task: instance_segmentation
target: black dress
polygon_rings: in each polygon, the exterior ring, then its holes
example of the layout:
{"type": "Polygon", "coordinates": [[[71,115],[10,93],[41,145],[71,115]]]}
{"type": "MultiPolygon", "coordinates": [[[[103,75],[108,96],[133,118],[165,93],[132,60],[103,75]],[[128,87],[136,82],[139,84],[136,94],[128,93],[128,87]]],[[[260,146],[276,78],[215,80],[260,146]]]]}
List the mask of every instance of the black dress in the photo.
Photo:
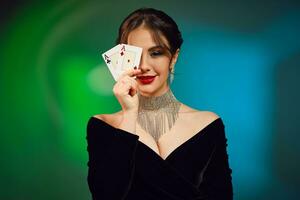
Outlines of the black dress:
{"type": "Polygon", "coordinates": [[[231,175],[232,171],[228,163],[228,156],[226,148],[227,144],[227,140],[225,136],[224,125],[221,118],[216,119],[207,126],[174,150],[166,159],[161,158],[158,154],[149,147],[138,140],[139,136],[129,132],[116,128],[105,122],[95,117],[90,117],[87,126],[87,148],[89,156],[88,167],[88,174],[87,179],[90,191],[94,200],[192,200],[233,199],[231,175]]]}

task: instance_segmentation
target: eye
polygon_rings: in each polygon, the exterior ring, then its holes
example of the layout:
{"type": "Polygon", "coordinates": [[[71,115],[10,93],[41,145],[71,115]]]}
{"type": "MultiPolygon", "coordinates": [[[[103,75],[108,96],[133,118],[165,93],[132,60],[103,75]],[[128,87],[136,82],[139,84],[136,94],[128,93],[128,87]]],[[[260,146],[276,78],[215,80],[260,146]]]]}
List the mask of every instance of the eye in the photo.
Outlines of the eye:
{"type": "Polygon", "coordinates": [[[163,53],[163,52],[158,50],[156,51],[154,51],[150,52],[150,56],[152,57],[156,57],[164,54],[163,53]]]}

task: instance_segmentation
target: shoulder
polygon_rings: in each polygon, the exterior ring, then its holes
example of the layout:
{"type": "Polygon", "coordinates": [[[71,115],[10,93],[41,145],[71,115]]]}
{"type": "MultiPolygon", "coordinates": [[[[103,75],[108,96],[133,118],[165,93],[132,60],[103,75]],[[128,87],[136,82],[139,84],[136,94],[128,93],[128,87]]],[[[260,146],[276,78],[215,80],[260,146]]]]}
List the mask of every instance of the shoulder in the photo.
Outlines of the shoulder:
{"type": "Polygon", "coordinates": [[[96,114],[90,117],[90,119],[87,125],[87,133],[86,138],[88,142],[88,148],[92,151],[101,147],[102,142],[108,142],[106,141],[112,139],[112,134],[109,133],[113,131],[112,127],[116,128],[117,116],[116,118],[117,114],[115,113],[111,114],[96,114]]]}
{"type": "Polygon", "coordinates": [[[186,113],[190,114],[190,118],[191,117],[194,119],[201,119],[203,121],[213,121],[219,118],[220,118],[220,116],[214,112],[212,111],[199,110],[188,106],[184,104],[182,104],[180,111],[182,114],[186,113]]]}
{"type": "Polygon", "coordinates": [[[220,117],[219,115],[212,111],[202,110],[195,109],[183,104],[182,104],[179,115],[183,123],[183,124],[187,124],[191,125],[189,127],[198,132],[197,130],[201,130],[203,128],[212,124],[218,125],[218,126],[215,127],[220,127],[219,125],[222,125],[222,121],[220,117]],[[219,119],[220,118],[220,120],[216,120],[219,119]]]}
{"type": "Polygon", "coordinates": [[[122,114],[121,116],[121,111],[118,112],[109,114],[97,114],[93,116],[93,117],[105,122],[114,127],[117,127],[121,120],[122,114]]]}
{"type": "Polygon", "coordinates": [[[213,134],[217,140],[222,142],[226,142],[227,139],[225,135],[225,126],[221,117],[216,113],[212,111],[203,110],[199,110],[188,107],[184,108],[188,110],[193,114],[186,118],[186,124],[190,123],[192,128],[194,123],[196,128],[195,130],[201,130],[207,127],[214,127],[214,128],[219,131],[214,131],[215,134],[213,134]]]}

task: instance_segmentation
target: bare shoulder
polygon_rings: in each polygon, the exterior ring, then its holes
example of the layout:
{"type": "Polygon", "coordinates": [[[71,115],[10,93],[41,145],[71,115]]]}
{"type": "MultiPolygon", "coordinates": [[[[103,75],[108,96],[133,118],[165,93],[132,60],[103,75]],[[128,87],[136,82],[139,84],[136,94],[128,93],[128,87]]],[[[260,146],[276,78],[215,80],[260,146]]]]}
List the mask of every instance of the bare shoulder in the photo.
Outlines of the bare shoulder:
{"type": "Polygon", "coordinates": [[[103,121],[111,125],[111,126],[118,127],[119,124],[121,120],[122,114],[121,116],[121,111],[118,112],[109,114],[97,114],[92,117],[94,117],[103,121]]]}
{"type": "Polygon", "coordinates": [[[209,123],[219,118],[220,118],[219,115],[214,112],[210,111],[199,110],[188,106],[184,104],[183,103],[179,112],[182,113],[182,116],[186,115],[184,114],[189,114],[185,116],[187,117],[185,118],[193,119],[199,121],[201,121],[205,123],[209,123]]]}

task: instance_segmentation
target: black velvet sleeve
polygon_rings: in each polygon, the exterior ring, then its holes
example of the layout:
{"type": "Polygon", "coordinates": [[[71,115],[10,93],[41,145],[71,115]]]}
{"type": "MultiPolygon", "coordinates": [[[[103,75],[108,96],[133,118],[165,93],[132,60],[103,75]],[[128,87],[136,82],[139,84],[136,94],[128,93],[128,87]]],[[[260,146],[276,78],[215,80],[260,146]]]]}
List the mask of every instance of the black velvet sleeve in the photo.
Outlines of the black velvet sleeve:
{"type": "Polygon", "coordinates": [[[229,166],[228,157],[226,146],[227,148],[227,138],[226,140],[224,125],[223,125],[217,133],[216,144],[210,160],[204,174],[202,186],[204,187],[208,194],[208,199],[213,200],[232,200],[233,196],[232,177],[231,178],[232,171],[229,166]]]}
{"type": "Polygon", "coordinates": [[[94,118],[90,118],[87,125],[87,147],[89,158],[87,165],[88,165],[88,175],[87,179],[89,187],[93,200],[120,200],[125,198],[130,188],[134,171],[134,162],[136,149],[139,136],[130,133],[113,127],[98,119],[94,118]]]}

